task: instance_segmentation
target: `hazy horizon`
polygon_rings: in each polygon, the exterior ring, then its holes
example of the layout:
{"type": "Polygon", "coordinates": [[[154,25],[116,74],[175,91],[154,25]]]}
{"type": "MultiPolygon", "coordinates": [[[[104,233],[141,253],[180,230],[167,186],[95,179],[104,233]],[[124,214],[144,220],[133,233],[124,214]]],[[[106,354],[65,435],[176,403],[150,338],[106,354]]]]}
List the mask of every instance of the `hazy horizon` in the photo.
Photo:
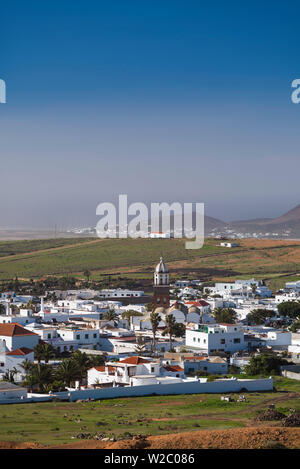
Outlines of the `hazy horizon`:
{"type": "Polygon", "coordinates": [[[299,74],[299,39],[298,15],[300,6],[288,1],[270,6],[256,1],[247,3],[218,1],[211,5],[192,1],[154,1],[72,2],[18,1],[2,6],[0,41],[1,60],[0,77],[7,82],[7,104],[0,104],[1,171],[0,229],[53,229],[54,225],[63,230],[74,227],[95,226],[97,222],[96,207],[100,202],[116,202],[118,194],[128,194],[128,202],[204,202],[206,215],[226,221],[280,216],[300,203],[298,176],[300,168],[300,106],[291,102],[291,83],[299,74]]]}

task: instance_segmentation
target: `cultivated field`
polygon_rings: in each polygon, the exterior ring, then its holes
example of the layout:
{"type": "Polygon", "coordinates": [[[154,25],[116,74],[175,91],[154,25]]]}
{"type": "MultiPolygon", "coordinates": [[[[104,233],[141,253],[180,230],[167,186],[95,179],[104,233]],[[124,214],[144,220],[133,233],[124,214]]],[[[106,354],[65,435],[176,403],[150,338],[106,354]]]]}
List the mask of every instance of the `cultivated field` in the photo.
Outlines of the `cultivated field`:
{"type": "Polygon", "coordinates": [[[38,279],[48,275],[72,275],[83,278],[83,271],[87,269],[91,272],[91,279],[100,279],[103,274],[119,274],[123,277],[151,280],[154,266],[157,262],[160,255],[164,256],[173,276],[182,277],[188,275],[205,280],[233,280],[239,277],[250,278],[254,276],[259,279],[267,280],[271,288],[276,289],[282,286],[289,280],[296,280],[300,271],[300,241],[272,240],[258,240],[244,239],[239,241],[239,247],[230,249],[218,246],[219,241],[211,239],[206,239],[203,248],[199,250],[186,250],[182,239],[161,240],[157,239],[127,239],[64,238],[58,239],[0,242],[0,280],[13,279],[16,275],[21,279],[38,279]]]}
{"type": "Polygon", "coordinates": [[[246,402],[236,403],[238,395],[232,394],[235,401],[228,403],[220,400],[220,395],[204,394],[168,396],[154,396],[71,403],[63,402],[1,405],[0,441],[19,443],[30,442],[37,445],[46,445],[55,446],[61,444],[77,444],[98,445],[102,442],[87,440],[83,441],[75,437],[81,433],[101,433],[104,437],[130,439],[136,435],[157,435],[180,434],[184,432],[196,432],[200,430],[218,430],[257,427],[264,425],[281,425],[277,422],[257,422],[255,418],[259,412],[266,409],[271,403],[276,405],[276,409],[287,414],[290,408],[300,411],[300,383],[295,381],[276,376],[275,381],[277,392],[269,393],[246,393],[246,402]]]}

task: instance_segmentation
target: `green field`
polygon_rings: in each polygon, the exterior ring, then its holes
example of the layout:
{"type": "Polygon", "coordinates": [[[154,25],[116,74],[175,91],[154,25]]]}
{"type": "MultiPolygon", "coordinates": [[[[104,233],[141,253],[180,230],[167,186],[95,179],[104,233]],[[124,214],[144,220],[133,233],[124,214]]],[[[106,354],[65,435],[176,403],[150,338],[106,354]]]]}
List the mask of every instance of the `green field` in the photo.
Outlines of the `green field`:
{"type": "MultiPolygon", "coordinates": [[[[154,396],[105,400],[101,401],[72,403],[64,402],[1,405],[0,441],[26,441],[35,442],[45,445],[52,445],[75,442],[71,437],[81,433],[94,433],[99,432],[108,437],[124,437],[131,435],[141,434],[150,435],[176,433],[205,429],[224,429],[248,426],[259,412],[266,409],[269,404],[275,403],[277,410],[288,413],[290,408],[300,410],[300,382],[278,377],[274,381],[278,391],[271,393],[246,393],[247,401],[242,403],[234,402],[228,403],[220,400],[220,395],[203,394],[168,396],[154,396]],[[293,396],[287,395],[287,391],[294,392],[293,396]]],[[[238,395],[231,394],[236,399],[238,395]]]]}
{"type": "Polygon", "coordinates": [[[136,279],[152,279],[153,269],[162,254],[173,276],[178,278],[188,276],[212,281],[223,280],[229,281],[238,278],[254,278],[266,280],[272,289],[283,287],[286,281],[299,279],[300,267],[300,243],[295,241],[241,240],[238,248],[230,249],[218,246],[219,241],[212,239],[206,239],[203,247],[198,250],[185,250],[185,239],[120,239],[69,238],[59,239],[20,241],[4,241],[0,243],[0,280],[8,280],[17,277],[21,279],[37,279],[50,275],[71,275],[82,279],[84,270],[90,270],[92,280],[99,280],[103,274],[108,273],[136,279]]]}

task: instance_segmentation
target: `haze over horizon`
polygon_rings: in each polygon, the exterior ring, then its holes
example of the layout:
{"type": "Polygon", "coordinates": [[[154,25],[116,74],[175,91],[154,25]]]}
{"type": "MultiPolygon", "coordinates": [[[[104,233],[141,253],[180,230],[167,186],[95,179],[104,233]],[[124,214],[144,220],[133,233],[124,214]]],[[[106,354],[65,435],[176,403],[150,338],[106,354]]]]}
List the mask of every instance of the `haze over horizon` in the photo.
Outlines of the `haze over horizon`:
{"type": "Polygon", "coordinates": [[[257,1],[241,5],[238,1],[216,2],[212,5],[191,1],[139,1],[103,3],[98,1],[53,3],[48,1],[18,1],[2,6],[0,41],[1,63],[0,76],[7,84],[7,103],[0,105],[0,133],[3,164],[1,169],[0,228],[28,228],[45,229],[96,226],[96,206],[101,202],[117,202],[118,194],[128,194],[128,202],[205,202],[205,214],[226,221],[278,217],[300,203],[299,178],[300,106],[291,102],[291,81],[299,76],[299,50],[300,33],[298,25],[300,6],[289,1],[280,4],[262,5],[257,1]]]}

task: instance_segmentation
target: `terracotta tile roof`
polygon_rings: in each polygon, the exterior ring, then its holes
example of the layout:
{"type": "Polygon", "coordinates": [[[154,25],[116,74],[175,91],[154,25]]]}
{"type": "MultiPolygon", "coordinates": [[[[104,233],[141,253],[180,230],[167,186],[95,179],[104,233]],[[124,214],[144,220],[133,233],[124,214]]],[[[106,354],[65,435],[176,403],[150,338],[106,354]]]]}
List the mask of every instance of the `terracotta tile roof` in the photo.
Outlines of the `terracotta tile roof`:
{"type": "Polygon", "coordinates": [[[11,337],[15,336],[36,335],[35,333],[26,329],[17,323],[9,323],[5,324],[0,324],[0,336],[7,336],[11,337]]]}
{"type": "Polygon", "coordinates": [[[189,357],[185,358],[185,361],[189,361],[200,360],[202,361],[203,359],[204,361],[208,359],[208,357],[198,356],[192,356],[194,357],[189,357]]]}
{"type": "MultiPolygon", "coordinates": [[[[105,372],[105,367],[103,364],[102,366],[98,366],[92,367],[95,369],[100,372],[105,372]]],[[[108,371],[110,372],[114,372],[115,371],[115,367],[109,365],[108,367],[108,371]]]]}
{"type": "Polygon", "coordinates": [[[188,305],[192,305],[198,307],[205,306],[209,306],[209,303],[203,300],[200,300],[196,301],[189,301],[184,304],[188,305]]]}
{"type": "Polygon", "coordinates": [[[133,357],[129,357],[125,359],[120,361],[120,363],[125,363],[135,365],[137,365],[145,363],[149,363],[151,362],[140,357],[134,356],[133,357]]]}
{"type": "Polygon", "coordinates": [[[182,372],[185,370],[178,365],[171,365],[173,366],[167,365],[169,366],[164,366],[164,367],[166,371],[175,372],[182,372]]]}
{"type": "Polygon", "coordinates": [[[28,354],[33,352],[33,350],[26,347],[21,347],[21,348],[7,352],[6,351],[6,355],[28,355],[28,354]]]}

